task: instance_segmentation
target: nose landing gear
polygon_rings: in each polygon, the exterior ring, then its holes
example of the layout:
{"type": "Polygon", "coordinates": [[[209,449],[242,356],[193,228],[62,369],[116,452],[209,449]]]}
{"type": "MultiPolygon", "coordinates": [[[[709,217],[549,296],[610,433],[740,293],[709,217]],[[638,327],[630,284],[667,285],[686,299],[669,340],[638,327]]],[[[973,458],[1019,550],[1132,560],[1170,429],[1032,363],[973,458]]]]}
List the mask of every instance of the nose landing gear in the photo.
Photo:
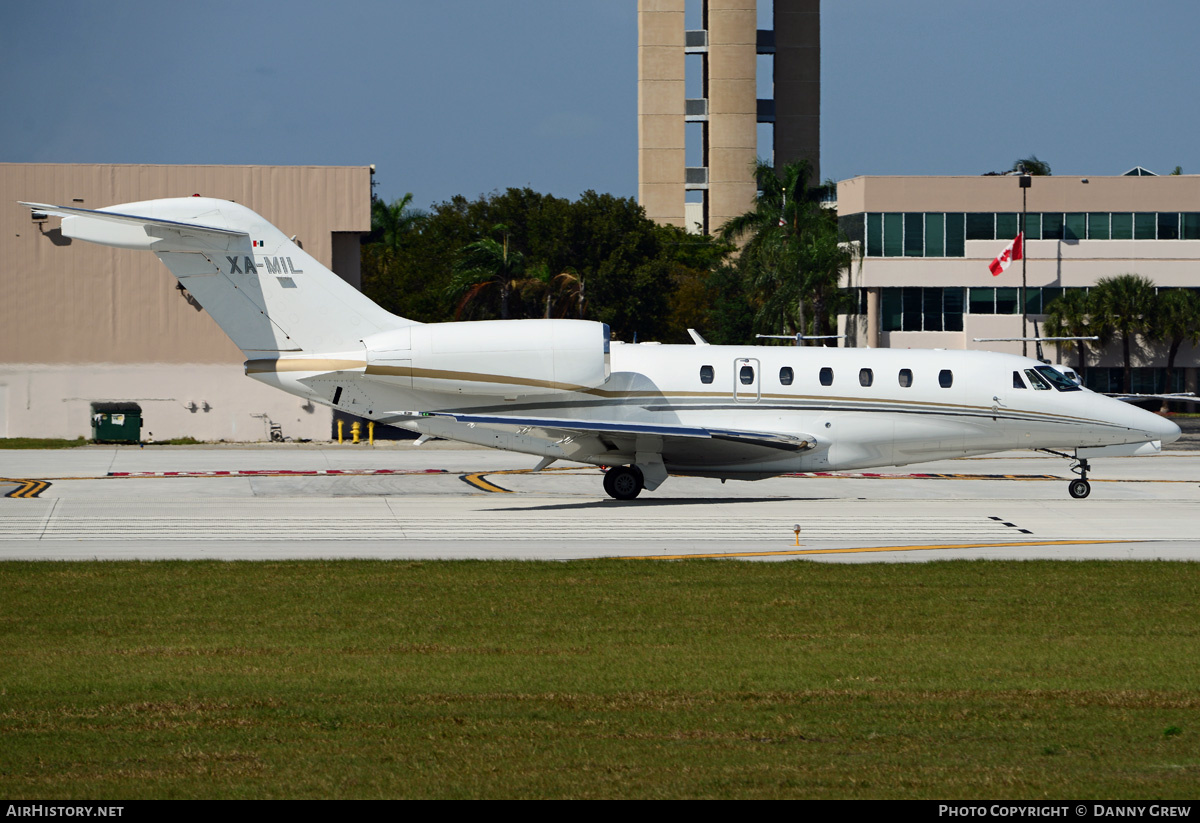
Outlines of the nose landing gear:
{"type": "Polygon", "coordinates": [[[1079,475],[1076,479],[1069,481],[1068,490],[1071,497],[1077,499],[1082,499],[1089,496],[1091,487],[1086,475],[1090,468],[1088,460],[1048,449],[1042,449],[1042,451],[1072,460],[1071,471],[1079,475]]]}

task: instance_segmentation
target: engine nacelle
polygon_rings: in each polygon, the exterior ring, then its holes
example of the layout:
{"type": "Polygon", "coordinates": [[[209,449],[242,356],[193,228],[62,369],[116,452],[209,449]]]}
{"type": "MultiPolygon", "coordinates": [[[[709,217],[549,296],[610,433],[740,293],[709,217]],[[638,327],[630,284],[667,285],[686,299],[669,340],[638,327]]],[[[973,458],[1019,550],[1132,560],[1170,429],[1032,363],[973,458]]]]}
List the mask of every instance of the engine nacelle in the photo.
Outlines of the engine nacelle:
{"type": "Polygon", "coordinates": [[[610,376],[609,326],[595,321],[533,319],[527,320],[459,322],[408,326],[365,338],[368,378],[414,390],[509,397],[577,391],[598,387],[606,382],[610,376]]]}

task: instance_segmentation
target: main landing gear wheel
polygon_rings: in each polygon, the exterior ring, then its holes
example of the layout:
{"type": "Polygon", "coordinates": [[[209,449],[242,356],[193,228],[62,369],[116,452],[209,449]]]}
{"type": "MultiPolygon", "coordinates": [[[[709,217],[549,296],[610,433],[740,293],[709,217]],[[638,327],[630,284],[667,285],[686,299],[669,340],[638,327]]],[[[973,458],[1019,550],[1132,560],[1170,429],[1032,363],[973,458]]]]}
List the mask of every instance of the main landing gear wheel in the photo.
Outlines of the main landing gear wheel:
{"type": "Polygon", "coordinates": [[[1071,496],[1076,499],[1082,499],[1087,497],[1090,493],[1090,483],[1085,479],[1080,478],[1070,481],[1069,486],[1069,492],[1071,496]]]}
{"type": "Polygon", "coordinates": [[[612,497],[618,500],[631,500],[636,498],[644,487],[644,481],[640,470],[635,467],[619,466],[608,469],[604,476],[603,483],[604,490],[612,497]]]}

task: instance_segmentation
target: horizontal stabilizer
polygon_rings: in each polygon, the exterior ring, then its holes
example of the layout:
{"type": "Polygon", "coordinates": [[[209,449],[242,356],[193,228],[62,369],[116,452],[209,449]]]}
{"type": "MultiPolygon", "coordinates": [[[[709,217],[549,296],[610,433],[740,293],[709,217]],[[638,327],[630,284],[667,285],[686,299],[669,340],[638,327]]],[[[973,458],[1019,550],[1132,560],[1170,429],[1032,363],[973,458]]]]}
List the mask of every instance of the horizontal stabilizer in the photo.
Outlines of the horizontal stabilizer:
{"type": "Polygon", "coordinates": [[[24,202],[19,203],[31,210],[53,216],[64,217],[84,216],[89,218],[127,225],[159,227],[198,237],[218,237],[225,239],[232,237],[248,237],[248,232],[186,222],[100,210],[24,202]]]}

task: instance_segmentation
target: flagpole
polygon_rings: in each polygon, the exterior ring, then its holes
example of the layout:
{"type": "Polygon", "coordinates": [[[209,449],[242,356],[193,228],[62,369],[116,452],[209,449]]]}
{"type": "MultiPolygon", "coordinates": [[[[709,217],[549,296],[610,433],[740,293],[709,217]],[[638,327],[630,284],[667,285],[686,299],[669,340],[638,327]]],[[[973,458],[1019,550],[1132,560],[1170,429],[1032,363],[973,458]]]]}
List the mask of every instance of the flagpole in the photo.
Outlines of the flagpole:
{"type": "MultiPolygon", "coordinates": [[[[1019,164],[1020,177],[1019,182],[1022,193],[1022,207],[1020,231],[1022,250],[1022,285],[1021,296],[1022,318],[1022,337],[1028,338],[1027,295],[1027,268],[1028,250],[1026,230],[1027,200],[1027,192],[1031,185],[1031,178],[1023,164],[1019,164]]],[[[1022,340],[1022,355],[1028,357],[1028,340],[1022,340]]]]}

